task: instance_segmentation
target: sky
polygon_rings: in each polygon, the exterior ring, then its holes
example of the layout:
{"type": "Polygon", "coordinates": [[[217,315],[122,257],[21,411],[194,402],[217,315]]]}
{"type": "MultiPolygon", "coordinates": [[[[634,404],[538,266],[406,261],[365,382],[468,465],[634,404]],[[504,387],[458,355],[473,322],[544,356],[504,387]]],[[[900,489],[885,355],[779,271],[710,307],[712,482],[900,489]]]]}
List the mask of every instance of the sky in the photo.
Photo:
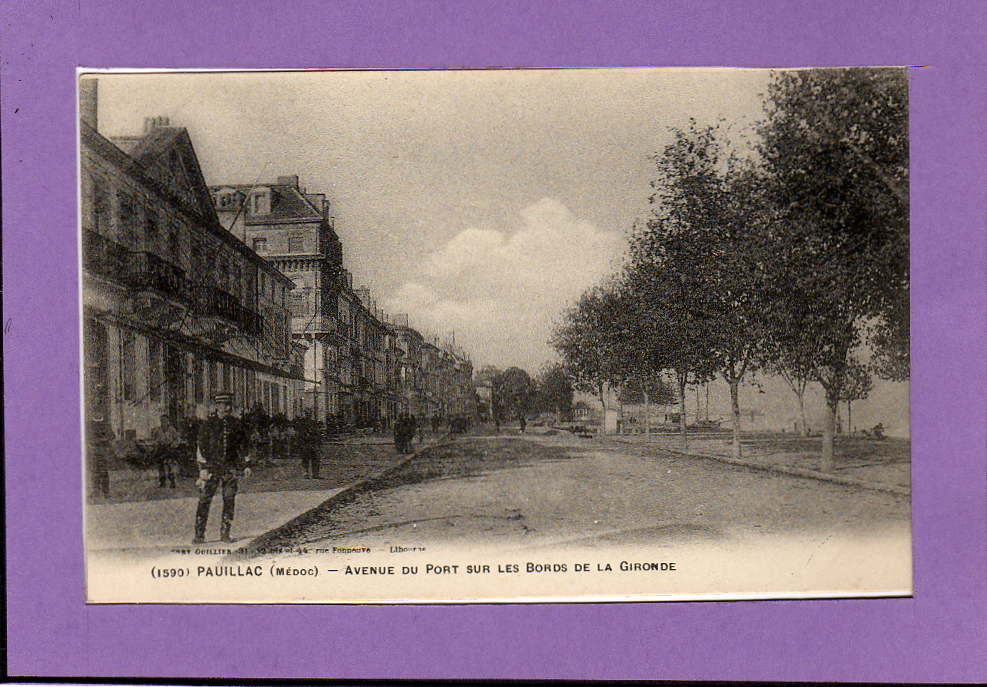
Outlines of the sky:
{"type": "MultiPolygon", "coordinates": [[[[296,174],[309,193],[327,193],[354,286],[367,285],[388,314],[407,313],[416,329],[445,337],[452,332],[475,365],[518,366],[532,373],[557,358],[548,343],[554,324],[584,290],[619,267],[634,220],[647,217],[654,154],[671,141],[670,128],[723,120],[740,135],[763,115],[762,96],[770,79],[766,70],[716,69],[625,69],[175,73],[99,74],[99,129],[105,136],[139,134],[144,117],[163,116],[189,131],[208,185],[261,183],[296,174]]],[[[881,421],[896,434],[907,434],[908,385],[878,384],[870,399],[854,405],[864,427],[881,421]]],[[[750,386],[745,403],[769,412],[790,409],[793,401],[779,380],[768,380],[765,394],[750,386]]],[[[711,405],[727,407],[725,384],[711,387],[711,405]]]]}
{"type": "Polygon", "coordinates": [[[356,284],[370,286],[378,302],[390,313],[408,313],[414,326],[442,336],[452,332],[478,365],[519,366],[532,372],[555,357],[548,343],[553,324],[580,293],[612,271],[620,262],[633,220],[646,216],[653,166],[649,158],[669,140],[668,127],[686,125],[690,116],[709,123],[719,118],[749,123],[760,116],[766,71],[612,69],[604,70],[554,70],[285,72],[99,75],[99,129],[105,135],[139,134],[144,117],[165,116],[189,130],[208,184],[257,183],[296,173],[306,190],[329,195],[346,262],[356,284]]]}

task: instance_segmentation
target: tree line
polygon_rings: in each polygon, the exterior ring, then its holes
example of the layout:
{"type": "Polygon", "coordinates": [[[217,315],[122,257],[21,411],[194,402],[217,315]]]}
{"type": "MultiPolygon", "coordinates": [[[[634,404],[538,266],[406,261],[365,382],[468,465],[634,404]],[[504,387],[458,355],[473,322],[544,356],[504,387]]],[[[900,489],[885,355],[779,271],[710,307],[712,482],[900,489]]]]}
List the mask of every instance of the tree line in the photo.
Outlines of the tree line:
{"type": "Polygon", "coordinates": [[[651,186],[650,213],[630,230],[628,257],[617,273],[585,292],[557,326],[551,341],[576,389],[604,397],[605,390],[633,383],[644,387],[669,378],[677,392],[685,443],[685,386],[721,378],[729,387],[733,420],[733,453],[741,455],[739,386],[759,374],[780,375],[794,392],[805,425],[804,399],[808,384],[820,384],[827,400],[822,442],[822,468],[833,468],[833,444],[837,403],[866,397],[874,377],[899,381],[908,379],[909,329],[907,74],[904,69],[831,69],[775,72],[764,95],[765,116],[743,141],[729,136],[726,122],[705,125],[692,120],[687,127],[672,129],[672,141],[653,156],[656,174],[651,186]]]}

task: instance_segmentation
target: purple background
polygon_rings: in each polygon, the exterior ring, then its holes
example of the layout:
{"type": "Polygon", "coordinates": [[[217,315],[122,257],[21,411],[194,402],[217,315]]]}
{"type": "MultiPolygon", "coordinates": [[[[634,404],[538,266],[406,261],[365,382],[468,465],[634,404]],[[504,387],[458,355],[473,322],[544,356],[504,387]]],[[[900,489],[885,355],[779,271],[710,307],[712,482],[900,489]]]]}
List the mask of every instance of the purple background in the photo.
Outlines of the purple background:
{"type": "Polygon", "coordinates": [[[440,677],[515,677],[911,681],[973,681],[987,677],[985,530],[985,191],[985,2],[668,2],[520,3],[126,2],[7,2],[0,5],[2,22],[3,246],[9,672],[15,675],[435,678],[440,677]],[[683,65],[776,66],[930,64],[912,72],[913,417],[915,590],[914,599],[530,606],[386,607],[85,606],[84,602],[79,454],[74,67],[481,67],[683,65]]]}

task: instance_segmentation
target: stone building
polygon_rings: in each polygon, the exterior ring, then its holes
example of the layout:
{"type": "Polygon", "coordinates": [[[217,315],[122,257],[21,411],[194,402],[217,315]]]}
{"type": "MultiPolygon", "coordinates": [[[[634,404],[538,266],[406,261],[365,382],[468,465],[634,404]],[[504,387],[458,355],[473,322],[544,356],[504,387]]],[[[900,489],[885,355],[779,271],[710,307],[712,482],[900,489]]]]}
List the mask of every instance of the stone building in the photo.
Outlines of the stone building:
{"type": "Polygon", "coordinates": [[[250,185],[215,185],[209,188],[221,224],[292,280],[296,287],[289,296],[292,337],[308,346],[305,362],[305,406],[319,417],[339,426],[388,426],[397,412],[396,380],[396,357],[399,353],[393,333],[367,287],[354,288],[352,274],[344,268],[342,246],[335,231],[330,204],[324,194],[310,193],[300,186],[298,176],[281,176],[275,182],[250,185]]]}
{"type": "Polygon", "coordinates": [[[339,294],[346,289],[346,276],[342,268],[342,247],[333,227],[329,201],[321,194],[310,194],[300,187],[298,176],[282,176],[274,182],[254,185],[218,185],[209,188],[216,212],[222,225],[291,280],[295,286],[288,297],[291,337],[307,346],[304,370],[305,379],[304,406],[320,418],[341,414],[346,392],[338,373],[341,345],[337,324],[339,319],[339,294]]]}
{"type": "Polygon", "coordinates": [[[87,419],[106,418],[117,437],[147,438],[162,413],[174,418],[195,413],[204,418],[213,391],[232,390],[239,410],[261,404],[270,414],[295,414],[301,371],[291,365],[303,352],[292,346],[287,300],[294,283],[219,224],[188,131],[160,117],[146,119],[141,135],[107,138],[98,132],[96,81],[88,78],[81,85],[81,247],[83,312],[84,400],[87,419]]]}
{"type": "Polygon", "coordinates": [[[475,417],[477,413],[476,394],[472,379],[473,373],[471,361],[464,351],[456,345],[452,338],[441,344],[438,337],[424,335],[410,326],[408,314],[399,314],[392,319],[391,323],[401,355],[398,361],[398,376],[399,385],[397,393],[400,412],[407,412],[420,418],[465,416],[475,417]]]}

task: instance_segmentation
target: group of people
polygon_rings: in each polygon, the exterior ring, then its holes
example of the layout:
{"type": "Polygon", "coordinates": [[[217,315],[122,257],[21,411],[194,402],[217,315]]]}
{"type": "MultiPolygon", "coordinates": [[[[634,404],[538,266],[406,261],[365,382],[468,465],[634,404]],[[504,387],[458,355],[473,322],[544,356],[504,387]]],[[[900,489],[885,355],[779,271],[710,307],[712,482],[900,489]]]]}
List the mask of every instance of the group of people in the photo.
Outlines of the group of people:
{"type": "Polygon", "coordinates": [[[254,466],[276,459],[300,458],[304,477],[320,479],[320,451],[324,427],[310,415],[290,420],[282,416],[269,417],[259,406],[237,418],[233,413],[233,395],[226,392],[214,394],[208,416],[203,421],[193,415],[179,418],[177,423],[168,415],[161,414],[147,441],[141,443],[131,436],[117,438],[105,417],[95,417],[88,421],[87,448],[92,474],[93,495],[110,497],[110,467],[114,459],[122,460],[137,469],[156,468],[157,487],[175,489],[180,477],[196,478],[199,499],[196,511],[194,543],[203,542],[211,501],[217,490],[223,493],[223,508],[220,532],[222,541],[229,541],[239,481],[242,477],[249,477],[254,466]]]}
{"type": "Polygon", "coordinates": [[[232,541],[230,534],[235,511],[235,499],[241,477],[250,477],[254,456],[265,451],[270,458],[283,458],[295,453],[301,457],[303,472],[307,478],[319,479],[322,427],[313,417],[305,416],[290,422],[282,420],[269,422],[261,409],[257,408],[238,419],[232,415],[233,395],[223,392],[214,395],[213,402],[214,411],[199,427],[196,445],[196,461],[199,472],[196,484],[199,490],[199,499],[195,519],[194,545],[203,542],[212,498],[221,488],[223,499],[223,506],[220,529],[220,539],[224,542],[232,541]]]}

